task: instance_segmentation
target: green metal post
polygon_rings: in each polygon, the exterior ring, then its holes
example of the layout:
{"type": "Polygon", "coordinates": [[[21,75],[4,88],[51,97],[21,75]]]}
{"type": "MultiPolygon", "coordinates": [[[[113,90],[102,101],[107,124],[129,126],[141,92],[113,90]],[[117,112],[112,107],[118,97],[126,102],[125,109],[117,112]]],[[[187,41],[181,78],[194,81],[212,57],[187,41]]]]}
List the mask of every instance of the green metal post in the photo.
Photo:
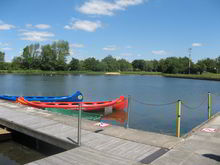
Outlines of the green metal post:
{"type": "Polygon", "coordinates": [[[208,119],[210,119],[212,115],[212,97],[210,91],[208,94],[208,119]]]}
{"type": "Polygon", "coordinates": [[[179,137],[180,137],[180,126],[181,112],[181,100],[178,100],[176,106],[176,136],[179,137]]]}

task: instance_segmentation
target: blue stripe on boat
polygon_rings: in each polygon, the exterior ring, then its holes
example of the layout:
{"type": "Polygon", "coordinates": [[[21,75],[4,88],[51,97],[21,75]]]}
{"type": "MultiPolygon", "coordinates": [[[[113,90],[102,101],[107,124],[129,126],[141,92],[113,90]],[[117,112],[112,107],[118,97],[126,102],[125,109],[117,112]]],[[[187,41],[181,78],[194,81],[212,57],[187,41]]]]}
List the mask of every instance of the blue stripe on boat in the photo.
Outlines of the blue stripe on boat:
{"type": "MultiPolygon", "coordinates": [[[[50,96],[24,96],[24,100],[25,99],[29,101],[33,101],[50,102],[79,102],[83,101],[83,96],[81,92],[79,91],[76,92],[76,93],[71,96],[54,96],[56,97],[50,96]]],[[[0,95],[0,99],[2,99],[12,101],[16,101],[16,99],[20,96],[14,96],[0,95]]]]}

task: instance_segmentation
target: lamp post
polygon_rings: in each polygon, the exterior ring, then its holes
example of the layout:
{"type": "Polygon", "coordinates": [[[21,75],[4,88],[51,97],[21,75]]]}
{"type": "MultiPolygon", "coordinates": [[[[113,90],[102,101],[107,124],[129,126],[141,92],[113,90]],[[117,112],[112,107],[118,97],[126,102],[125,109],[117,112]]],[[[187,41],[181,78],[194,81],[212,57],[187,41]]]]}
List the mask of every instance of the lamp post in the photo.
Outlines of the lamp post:
{"type": "Polygon", "coordinates": [[[190,48],[188,49],[189,57],[189,62],[188,66],[189,64],[188,68],[189,66],[188,70],[189,68],[188,74],[190,74],[190,70],[191,64],[190,59],[191,61],[191,54],[192,48],[190,48]]]}

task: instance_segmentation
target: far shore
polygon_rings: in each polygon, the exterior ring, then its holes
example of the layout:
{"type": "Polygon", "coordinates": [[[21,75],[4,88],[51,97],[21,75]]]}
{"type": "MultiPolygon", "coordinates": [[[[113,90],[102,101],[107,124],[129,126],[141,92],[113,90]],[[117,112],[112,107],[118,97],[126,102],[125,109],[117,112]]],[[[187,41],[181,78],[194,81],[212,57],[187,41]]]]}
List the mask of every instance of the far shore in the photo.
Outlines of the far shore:
{"type": "Polygon", "coordinates": [[[141,72],[136,71],[122,72],[103,72],[85,71],[51,71],[33,70],[0,70],[0,74],[25,74],[48,75],[64,75],[69,74],[76,75],[80,74],[91,75],[152,75],[168,77],[173,78],[193,79],[204,80],[209,80],[220,81],[220,74],[209,73],[197,74],[167,74],[159,72],[145,72],[141,71],[141,72]]]}

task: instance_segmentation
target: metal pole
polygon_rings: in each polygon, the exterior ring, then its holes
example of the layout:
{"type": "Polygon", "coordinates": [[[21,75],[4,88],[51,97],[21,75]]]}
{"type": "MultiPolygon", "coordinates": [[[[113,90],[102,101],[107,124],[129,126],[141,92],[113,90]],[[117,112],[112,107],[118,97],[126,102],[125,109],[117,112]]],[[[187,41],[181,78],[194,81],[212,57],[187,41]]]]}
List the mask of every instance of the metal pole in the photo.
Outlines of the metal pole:
{"type": "Polygon", "coordinates": [[[77,141],[79,147],[81,144],[81,120],[82,106],[80,102],[79,106],[78,117],[78,132],[77,141]]]}
{"type": "Polygon", "coordinates": [[[132,96],[128,95],[128,106],[127,111],[128,115],[126,128],[129,128],[130,117],[131,107],[131,97],[132,96]]]}
{"type": "Polygon", "coordinates": [[[176,136],[179,137],[180,137],[180,127],[181,113],[181,100],[178,100],[177,104],[176,105],[176,136]]]}
{"type": "Polygon", "coordinates": [[[212,115],[212,97],[210,92],[208,92],[208,119],[210,119],[212,115]]]}
{"type": "Polygon", "coordinates": [[[190,74],[190,70],[191,64],[190,62],[191,58],[191,54],[192,48],[190,48],[188,49],[189,53],[189,65],[188,63],[189,67],[188,65],[189,69],[188,67],[189,71],[188,70],[189,73],[187,74],[190,74]]]}

